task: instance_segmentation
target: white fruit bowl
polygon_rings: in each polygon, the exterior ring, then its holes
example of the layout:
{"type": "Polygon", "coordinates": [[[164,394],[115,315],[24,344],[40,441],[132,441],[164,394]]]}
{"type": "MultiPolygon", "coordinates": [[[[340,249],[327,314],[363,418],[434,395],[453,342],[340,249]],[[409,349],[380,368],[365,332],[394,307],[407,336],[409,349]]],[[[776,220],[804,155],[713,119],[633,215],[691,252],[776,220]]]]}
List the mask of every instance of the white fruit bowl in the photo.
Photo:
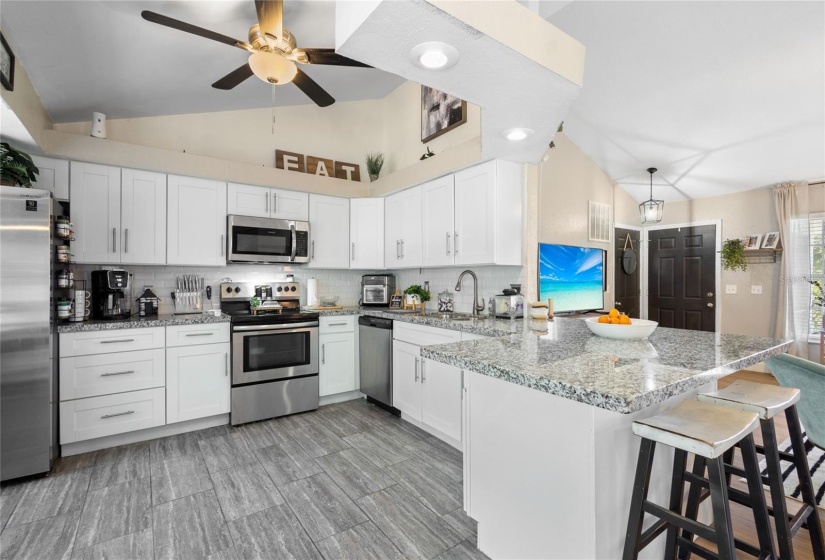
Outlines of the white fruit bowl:
{"type": "Polygon", "coordinates": [[[598,317],[593,317],[585,319],[586,324],[595,335],[607,338],[618,339],[647,339],[652,332],[656,329],[658,323],[654,321],[638,319],[632,319],[632,324],[628,325],[601,323],[598,322],[598,317]]]}

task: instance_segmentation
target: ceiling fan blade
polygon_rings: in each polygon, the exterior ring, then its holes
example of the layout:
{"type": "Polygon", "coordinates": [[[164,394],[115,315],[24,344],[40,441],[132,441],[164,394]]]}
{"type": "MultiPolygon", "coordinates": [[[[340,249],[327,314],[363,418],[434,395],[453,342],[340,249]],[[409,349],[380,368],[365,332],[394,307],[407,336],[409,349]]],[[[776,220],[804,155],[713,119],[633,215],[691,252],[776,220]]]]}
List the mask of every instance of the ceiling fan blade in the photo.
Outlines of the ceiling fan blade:
{"type": "Polygon", "coordinates": [[[295,76],[292,81],[298,88],[320,107],[326,107],[335,103],[335,99],[328,93],[316,82],[299,68],[295,76]]]}
{"type": "Polygon", "coordinates": [[[222,34],[198,27],[194,25],[149,11],[142,11],[141,15],[145,20],[199,36],[232,46],[235,46],[244,50],[248,50],[248,45],[244,42],[222,34]]]}
{"type": "Polygon", "coordinates": [[[300,48],[295,50],[299,57],[298,61],[301,62],[301,53],[305,53],[308,64],[346,66],[372,68],[368,65],[343,56],[336,53],[334,49],[328,48],[300,48]]]}
{"type": "Polygon", "coordinates": [[[263,34],[267,34],[277,39],[281,39],[283,21],[282,17],[283,13],[283,4],[282,0],[255,0],[256,10],[260,29],[263,34]]]}
{"type": "Polygon", "coordinates": [[[213,88],[224,90],[228,90],[232,89],[253,75],[253,71],[248,63],[246,63],[212,84],[213,88]]]}

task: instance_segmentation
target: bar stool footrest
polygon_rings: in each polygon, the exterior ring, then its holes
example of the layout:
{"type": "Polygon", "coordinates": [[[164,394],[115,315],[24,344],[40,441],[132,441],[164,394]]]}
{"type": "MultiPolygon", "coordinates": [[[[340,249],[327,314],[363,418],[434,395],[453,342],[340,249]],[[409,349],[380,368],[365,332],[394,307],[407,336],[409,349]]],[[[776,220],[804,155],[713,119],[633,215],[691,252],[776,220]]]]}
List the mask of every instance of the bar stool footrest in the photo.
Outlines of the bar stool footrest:
{"type": "Polygon", "coordinates": [[[716,534],[712,528],[697,521],[683,516],[668,509],[652,502],[645,501],[642,507],[644,512],[655,516],[669,524],[711,541],[715,540],[716,534]]]}

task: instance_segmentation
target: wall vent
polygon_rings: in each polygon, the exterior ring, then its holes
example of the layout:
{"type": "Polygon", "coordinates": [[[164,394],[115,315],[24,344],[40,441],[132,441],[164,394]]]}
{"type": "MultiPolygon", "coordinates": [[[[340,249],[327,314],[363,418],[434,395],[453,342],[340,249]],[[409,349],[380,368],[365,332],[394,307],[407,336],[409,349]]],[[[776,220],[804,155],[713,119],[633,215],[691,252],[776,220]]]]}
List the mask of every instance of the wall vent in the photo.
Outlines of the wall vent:
{"type": "Polygon", "coordinates": [[[610,243],[611,239],[611,205],[589,201],[589,233],[588,237],[589,241],[610,243]]]}

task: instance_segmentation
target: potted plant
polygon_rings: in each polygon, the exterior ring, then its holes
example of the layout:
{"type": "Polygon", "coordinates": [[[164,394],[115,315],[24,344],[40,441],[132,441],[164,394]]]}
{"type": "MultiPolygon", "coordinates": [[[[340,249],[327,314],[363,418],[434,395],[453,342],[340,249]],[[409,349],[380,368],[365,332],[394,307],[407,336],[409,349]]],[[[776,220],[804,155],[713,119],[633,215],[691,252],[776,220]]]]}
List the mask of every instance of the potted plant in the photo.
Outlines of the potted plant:
{"type": "Polygon", "coordinates": [[[40,170],[35,165],[29,155],[12,147],[6,141],[0,144],[0,184],[7,186],[18,186],[28,188],[32,187],[32,181],[36,181],[36,177],[40,170]]]}
{"type": "Polygon", "coordinates": [[[419,285],[412,285],[407,288],[403,292],[406,296],[408,304],[416,303],[423,304],[431,299],[430,293],[419,285]]]}
{"type": "Polygon", "coordinates": [[[814,307],[813,312],[812,323],[821,324],[823,325],[823,329],[825,329],[825,309],[822,307],[825,306],[825,295],[821,281],[811,279],[807,279],[811,286],[812,303],[814,307]]]}
{"type": "Polygon", "coordinates": [[[723,242],[721,253],[721,260],[723,268],[727,270],[733,270],[740,269],[743,271],[747,271],[747,264],[744,245],[741,239],[728,239],[723,242]]]}
{"type": "Polygon", "coordinates": [[[383,153],[379,152],[371,152],[366,154],[365,162],[371,182],[377,180],[384,164],[385,157],[383,153]]]}

